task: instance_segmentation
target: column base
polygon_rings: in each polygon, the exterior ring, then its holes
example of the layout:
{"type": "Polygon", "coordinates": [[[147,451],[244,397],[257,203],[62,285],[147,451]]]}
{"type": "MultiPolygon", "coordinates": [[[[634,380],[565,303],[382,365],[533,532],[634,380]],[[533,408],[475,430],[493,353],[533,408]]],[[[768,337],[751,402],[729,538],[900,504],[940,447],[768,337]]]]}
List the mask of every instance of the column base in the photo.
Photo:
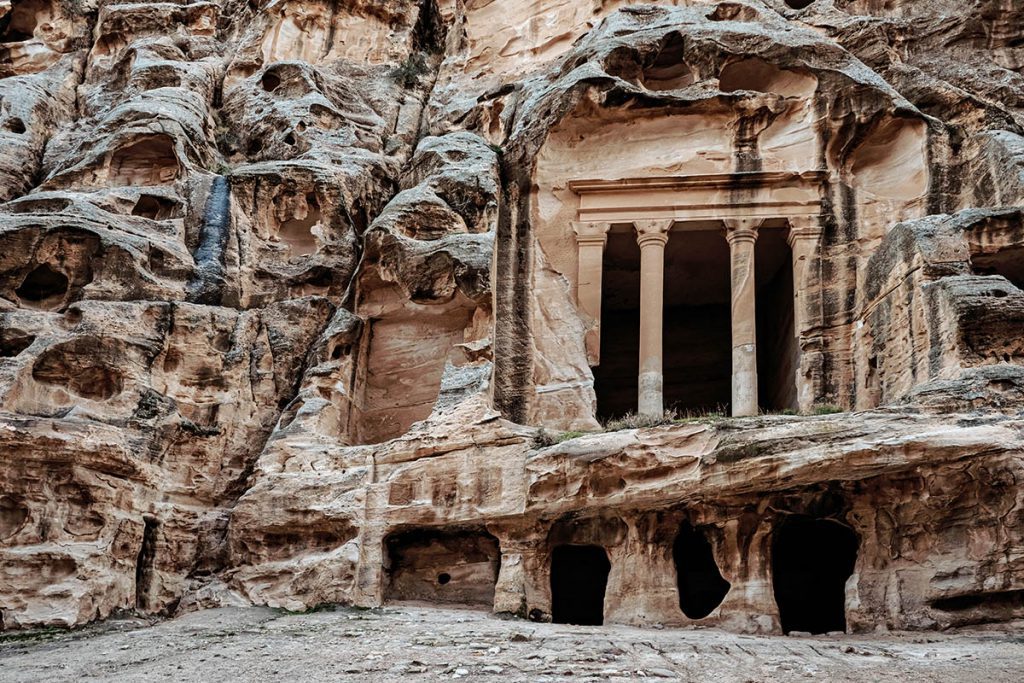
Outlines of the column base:
{"type": "Polygon", "coordinates": [[[638,414],[645,417],[660,418],[664,414],[663,399],[663,374],[659,372],[642,372],[639,377],[638,414]]]}
{"type": "Polygon", "coordinates": [[[732,357],[732,416],[737,417],[757,416],[758,412],[758,393],[756,363],[756,344],[745,344],[733,348],[732,357]]]}

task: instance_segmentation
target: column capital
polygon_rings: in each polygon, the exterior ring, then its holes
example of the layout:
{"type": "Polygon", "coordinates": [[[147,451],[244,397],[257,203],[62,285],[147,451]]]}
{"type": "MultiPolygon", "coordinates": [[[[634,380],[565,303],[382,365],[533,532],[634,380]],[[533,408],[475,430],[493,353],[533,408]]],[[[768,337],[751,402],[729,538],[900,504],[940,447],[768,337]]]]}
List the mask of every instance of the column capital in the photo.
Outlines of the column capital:
{"type": "Polygon", "coordinates": [[[676,220],[673,219],[664,219],[660,220],[644,220],[634,221],[633,223],[637,233],[637,242],[642,248],[645,244],[658,243],[663,245],[668,242],[669,232],[676,220]]]}
{"type": "Polygon", "coordinates": [[[730,245],[739,242],[755,242],[758,236],[758,230],[765,221],[763,218],[727,218],[722,220],[725,226],[725,236],[730,245]]]}
{"type": "Polygon", "coordinates": [[[790,229],[787,237],[787,241],[792,248],[798,240],[817,240],[823,233],[820,217],[815,215],[805,215],[803,216],[792,216],[788,218],[790,229]]]}
{"type": "Polygon", "coordinates": [[[573,221],[571,224],[578,243],[589,242],[599,242],[604,243],[607,239],[607,235],[611,226],[611,222],[589,221],[573,221]]]}

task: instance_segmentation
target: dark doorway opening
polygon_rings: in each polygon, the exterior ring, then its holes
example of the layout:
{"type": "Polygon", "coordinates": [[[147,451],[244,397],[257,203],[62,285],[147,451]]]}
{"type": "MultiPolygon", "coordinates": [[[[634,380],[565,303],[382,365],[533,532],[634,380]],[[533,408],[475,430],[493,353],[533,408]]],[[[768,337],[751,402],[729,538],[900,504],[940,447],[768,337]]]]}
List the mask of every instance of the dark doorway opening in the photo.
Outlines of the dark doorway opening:
{"type": "Polygon", "coordinates": [[[677,536],[673,548],[673,556],[676,569],[680,608],[689,619],[704,619],[721,604],[732,585],[723,578],[714,558],[712,547],[705,534],[688,523],[684,523],[677,536]]]}
{"type": "Polygon", "coordinates": [[[640,254],[635,233],[631,226],[627,231],[611,230],[603,256],[600,364],[593,369],[597,399],[597,419],[603,422],[636,411],[638,398],[639,348],[640,254]]]}
{"type": "Polygon", "coordinates": [[[1024,246],[1013,245],[999,250],[993,253],[981,254],[972,254],[971,260],[973,272],[978,275],[1001,275],[1019,289],[1024,290],[1024,246]]]}
{"type": "Polygon", "coordinates": [[[759,407],[767,413],[798,409],[796,374],[799,358],[799,348],[794,325],[794,301],[792,255],[786,239],[787,229],[764,227],[759,230],[755,254],[757,298],[756,302],[757,352],[759,407]]]}
{"type": "Polygon", "coordinates": [[[780,614],[782,628],[785,633],[796,631],[814,633],[823,633],[846,630],[845,605],[845,584],[853,572],[858,549],[858,539],[854,531],[842,523],[827,519],[817,519],[801,516],[790,516],[774,530],[772,546],[772,571],[774,595],[780,614]]]}
{"type": "Polygon", "coordinates": [[[136,563],[135,585],[136,609],[146,612],[149,608],[149,593],[152,586],[154,575],[154,564],[157,542],[157,534],[159,527],[159,522],[152,518],[145,518],[142,542],[136,563]]]}
{"type": "Polygon", "coordinates": [[[589,545],[565,545],[553,548],[551,565],[552,621],[556,623],[583,625],[603,625],[605,592],[611,565],[604,547],[589,545]]]}
{"type": "Polygon", "coordinates": [[[731,301],[729,276],[730,262],[728,243],[717,224],[710,229],[673,229],[665,250],[664,373],[664,400],[666,408],[673,409],[681,414],[728,413],[731,400],[731,301]]]}

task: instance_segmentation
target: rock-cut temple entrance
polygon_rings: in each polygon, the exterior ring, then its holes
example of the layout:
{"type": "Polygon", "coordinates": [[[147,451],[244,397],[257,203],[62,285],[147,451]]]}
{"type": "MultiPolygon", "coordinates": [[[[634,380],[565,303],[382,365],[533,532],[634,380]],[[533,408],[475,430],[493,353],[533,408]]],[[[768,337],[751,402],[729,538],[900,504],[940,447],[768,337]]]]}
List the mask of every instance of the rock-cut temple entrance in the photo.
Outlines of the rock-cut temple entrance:
{"type": "Polygon", "coordinates": [[[759,411],[805,408],[799,385],[802,285],[809,259],[818,246],[819,173],[752,173],[610,181],[575,181],[569,184],[580,198],[579,219],[573,226],[578,249],[578,306],[591,325],[586,340],[588,359],[594,370],[599,419],[634,412],[659,417],[666,408],[697,412],[726,410],[735,416],[756,415],[759,411]]]}

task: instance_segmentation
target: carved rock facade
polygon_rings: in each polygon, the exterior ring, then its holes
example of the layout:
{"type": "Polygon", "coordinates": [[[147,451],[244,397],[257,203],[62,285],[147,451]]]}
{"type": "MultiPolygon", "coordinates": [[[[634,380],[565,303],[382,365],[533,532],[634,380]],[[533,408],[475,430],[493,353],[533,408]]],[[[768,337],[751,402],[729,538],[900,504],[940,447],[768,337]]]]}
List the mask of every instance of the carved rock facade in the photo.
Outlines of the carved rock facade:
{"type": "Polygon", "coordinates": [[[114,3],[97,0],[0,0],[0,628],[80,624],[126,610],[168,614],[215,605],[256,603],[298,609],[332,602],[371,606],[394,600],[473,605],[534,619],[577,623],[712,624],[743,632],[927,629],[1024,617],[1024,342],[1024,11],[995,0],[920,3],[859,0],[466,1],[443,0],[114,3]]]}

